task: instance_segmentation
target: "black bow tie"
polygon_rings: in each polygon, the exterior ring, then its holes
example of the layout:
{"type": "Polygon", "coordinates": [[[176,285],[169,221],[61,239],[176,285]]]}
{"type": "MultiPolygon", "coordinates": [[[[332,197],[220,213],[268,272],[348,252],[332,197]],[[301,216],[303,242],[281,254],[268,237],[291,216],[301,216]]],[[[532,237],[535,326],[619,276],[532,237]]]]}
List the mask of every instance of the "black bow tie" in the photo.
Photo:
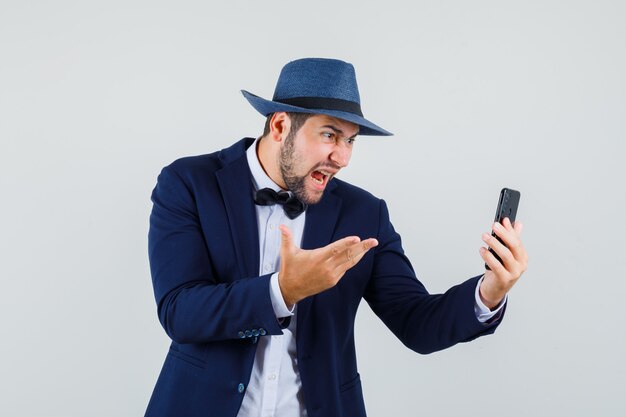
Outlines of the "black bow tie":
{"type": "Polygon", "coordinates": [[[285,191],[277,192],[269,188],[265,188],[257,191],[255,194],[254,200],[257,205],[267,206],[270,205],[278,204],[282,205],[285,213],[290,219],[294,219],[306,210],[307,205],[294,196],[285,191]]]}

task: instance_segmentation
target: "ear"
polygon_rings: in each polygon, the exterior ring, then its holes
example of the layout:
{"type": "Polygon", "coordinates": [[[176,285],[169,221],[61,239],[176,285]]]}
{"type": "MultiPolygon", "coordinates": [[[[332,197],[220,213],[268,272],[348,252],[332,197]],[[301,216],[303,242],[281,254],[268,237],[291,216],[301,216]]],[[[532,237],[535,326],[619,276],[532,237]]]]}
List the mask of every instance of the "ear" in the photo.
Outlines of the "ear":
{"type": "Polygon", "coordinates": [[[270,121],[270,131],[269,136],[273,141],[280,142],[284,140],[287,136],[290,130],[290,126],[291,122],[286,112],[275,112],[270,121]]]}

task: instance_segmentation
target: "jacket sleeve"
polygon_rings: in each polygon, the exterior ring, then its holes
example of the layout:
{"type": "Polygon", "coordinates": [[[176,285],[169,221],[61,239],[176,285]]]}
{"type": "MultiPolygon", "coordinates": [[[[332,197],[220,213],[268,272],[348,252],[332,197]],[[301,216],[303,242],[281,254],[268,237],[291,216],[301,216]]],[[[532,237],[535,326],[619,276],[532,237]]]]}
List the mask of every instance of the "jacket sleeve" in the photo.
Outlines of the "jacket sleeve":
{"type": "Polygon", "coordinates": [[[150,217],[148,244],[151,273],[159,320],[170,338],[177,343],[201,343],[283,333],[274,313],[270,297],[270,275],[240,278],[215,276],[215,271],[205,240],[205,232],[201,226],[193,192],[173,167],[169,166],[162,170],[152,194],[153,207],[150,217]]]}
{"type": "Polygon", "coordinates": [[[374,312],[399,339],[409,348],[420,353],[429,353],[447,348],[457,343],[469,341],[482,335],[493,333],[500,322],[502,314],[497,319],[487,324],[479,322],[474,311],[475,289],[480,276],[475,277],[451,288],[443,294],[431,295],[416,277],[413,269],[402,248],[400,235],[395,231],[389,220],[389,216],[385,201],[380,201],[380,217],[378,239],[380,243],[375,252],[373,270],[364,297],[374,312]]]}

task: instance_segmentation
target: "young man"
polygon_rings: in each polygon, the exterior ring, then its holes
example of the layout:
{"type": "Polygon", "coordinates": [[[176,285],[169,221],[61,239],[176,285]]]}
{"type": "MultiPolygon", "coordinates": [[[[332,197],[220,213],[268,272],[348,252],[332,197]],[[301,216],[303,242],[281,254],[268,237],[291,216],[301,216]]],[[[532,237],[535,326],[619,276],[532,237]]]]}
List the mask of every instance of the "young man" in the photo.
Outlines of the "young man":
{"type": "Polygon", "coordinates": [[[494,230],[507,246],[485,233],[484,240],[504,260],[502,265],[483,247],[480,254],[491,269],[452,288],[444,294],[430,295],[417,279],[390,220],[385,202],[358,188],[333,177],[350,162],[356,135],[391,135],[362,116],[354,69],[350,64],[336,60],[307,58],[288,63],[280,73],[273,100],[266,100],[244,91],[245,98],[267,118],[264,134],[257,140],[246,138],[221,151],[207,155],[180,159],[162,170],[152,196],[154,205],[150,220],[149,248],[152,276],[159,318],[172,343],[147,411],[146,416],[365,416],[365,411],[355,353],[353,329],[355,314],[362,298],[405,345],[419,353],[428,353],[493,332],[503,316],[507,293],[527,266],[527,255],[520,240],[521,224],[494,224],[494,230]]]}

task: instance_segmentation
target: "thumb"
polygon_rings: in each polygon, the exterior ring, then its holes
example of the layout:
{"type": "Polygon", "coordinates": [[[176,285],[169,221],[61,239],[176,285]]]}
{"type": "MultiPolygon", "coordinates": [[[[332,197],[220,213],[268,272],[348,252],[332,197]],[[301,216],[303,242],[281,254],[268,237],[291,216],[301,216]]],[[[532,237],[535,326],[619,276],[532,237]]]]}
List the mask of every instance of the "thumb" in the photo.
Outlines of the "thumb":
{"type": "Polygon", "coordinates": [[[279,227],[281,232],[281,249],[280,247],[281,254],[281,258],[284,251],[291,252],[293,249],[293,238],[291,230],[286,226],[281,224],[279,227]]]}

